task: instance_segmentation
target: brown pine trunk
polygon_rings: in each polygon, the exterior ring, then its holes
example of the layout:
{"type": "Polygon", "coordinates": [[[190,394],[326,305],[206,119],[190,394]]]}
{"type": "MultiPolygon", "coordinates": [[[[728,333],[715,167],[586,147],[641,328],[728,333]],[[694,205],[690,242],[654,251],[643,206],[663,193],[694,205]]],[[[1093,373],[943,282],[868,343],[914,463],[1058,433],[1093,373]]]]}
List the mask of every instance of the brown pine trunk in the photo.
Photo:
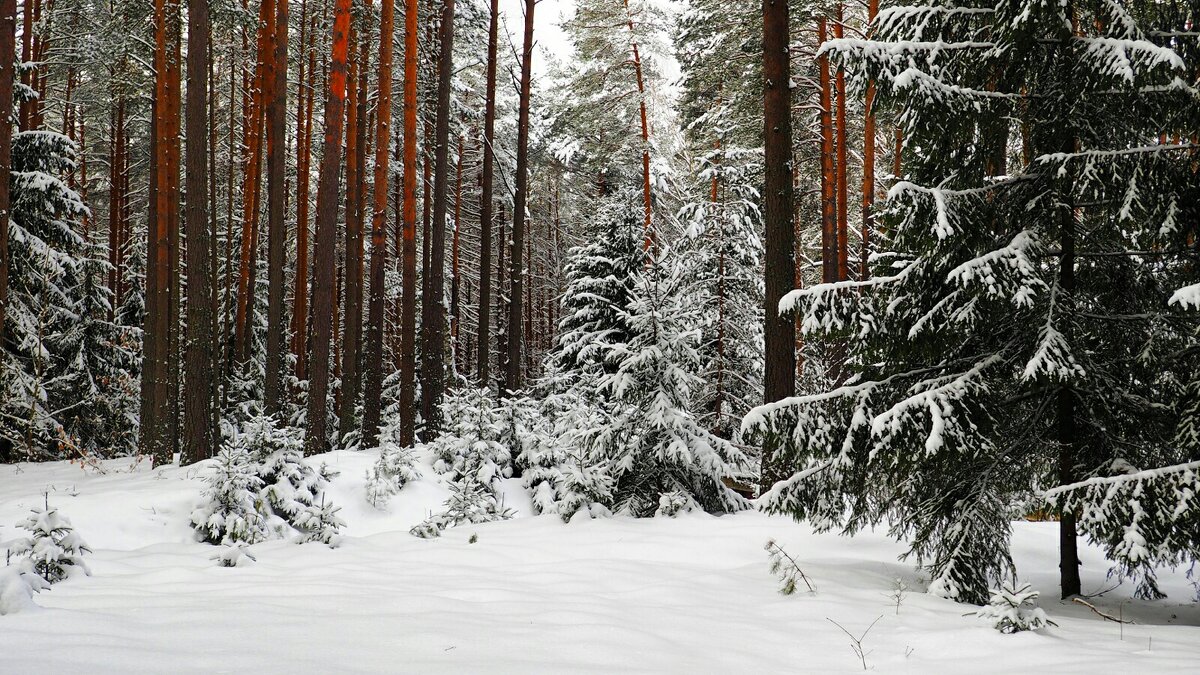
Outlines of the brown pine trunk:
{"type": "Polygon", "coordinates": [[[387,262],[386,224],[389,162],[389,143],[391,136],[392,76],[394,22],[394,1],[384,0],[381,4],[378,78],[378,97],[375,132],[374,205],[372,214],[369,312],[365,338],[364,361],[367,365],[364,392],[364,414],[362,427],[363,447],[375,447],[377,440],[380,421],[383,369],[383,353],[385,298],[385,269],[387,262]]]}
{"type": "MultiPolygon", "coordinates": [[[[22,48],[21,62],[29,62],[33,61],[33,34],[34,16],[39,0],[25,0],[23,4],[22,48]]],[[[23,100],[19,107],[18,126],[21,131],[30,130],[31,108],[31,102],[23,100]]],[[[20,82],[27,87],[33,88],[33,72],[22,69],[20,73],[20,82]]]]}
{"type": "Polygon", "coordinates": [[[400,357],[401,385],[399,408],[401,416],[400,443],[406,447],[415,441],[416,391],[415,365],[416,325],[416,215],[417,165],[417,87],[418,65],[418,0],[405,0],[405,23],[403,133],[402,284],[400,357]]]}
{"type": "Polygon", "coordinates": [[[305,90],[303,141],[300,145],[298,163],[302,161],[303,169],[299,171],[297,213],[298,219],[296,289],[293,322],[293,352],[296,356],[296,375],[299,380],[307,379],[307,347],[309,307],[308,298],[309,270],[309,205],[314,106],[316,87],[316,69],[314,35],[307,46],[308,54],[307,84],[305,90]]]}
{"type": "Polygon", "coordinates": [[[284,271],[287,234],[285,221],[286,205],[286,144],[288,17],[288,0],[279,0],[275,15],[274,32],[272,41],[273,53],[267,73],[270,78],[267,102],[268,218],[268,289],[264,395],[264,408],[267,415],[279,412],[282,396],[281,378],[284,360],[284,341],[286,330],[284,311],[284,271]]]}
{"type": "MultiPolygon", "coordinates": [[[[836,122],[837,130],[836,189],[837,239],[838,243],[837,262],[838,280],[848,280],[848,192],[847,169],[847,129],[845,71],[839,67],[836,73],[836,122]]],[[[839,2],[833,32],[836,39],[843,38],[843,6],[839,2]]]]}
{"type": "Polygon", "coordinates": [[[444,330],[444,269],[448,182],[449,176],[448,149],[451,83],[453,71],[454,0],[444,0],[441,17],[435,139],[435,156],[433,208],[429,254],[428,301],[423,306],[421,378],[422,394],[422,411],[427,437],[435,436],[441,425],[440,408],[445,377],[444,330]]]}
{"type": "MultiPolygon", "coordinates": [[[[522,336],[521,332],[523,311],[522,285],[525,274],[523,263],[523,250],[527,225],[529,112],[531,88],[531,72],[534,26],[534,11],[537,0],[525,0],[524,36],[521,67],[517,149],[511,258],[509,275],[510,283],[506,374],[505,389],[515,392],[522,387],[522,336]]],[[[647,209],[645,224],[647,243],[650,237],[650,215],[647,209]]],[[[645,117],[643,100],[643,139],[645,142],[645,117]]],[[[636,43],[634,51],[640,82],[640,61],[636,60],[636,43]]]]}
{"type": "MultiPolygon", "coordinates": [[[[115,320],[116,310],[121,300],[121,290],[119,281],[120,271],[120,258],[122,226],[121,190],[123,171],[121,154],[122,146],[121,138],[124,126],[124,98],[119,98],[113,110],[112,127],[110,144],[109,189],[109,260],[108,287],[112,295],[112,303],[109,313],[109,321],[115,320]]],[[[0,81],[5,77],[0,73],[0,81]]]]}
{"type": "Polygon", "coordinates": [[[273,57],[275,1],[263,0],[260,7],[256,65],[250,87],[244,132],[246,156],[243,196],[243,221],[240,271],[238,281],[237,311],[235,321],[234,357],[241,363],[249,357],[250,344],[249,333],[252,328],[253,299],[255,292],[256,262],[258,234],[259,199],[262,157],[262,139],[265,116],[265,91],[268,85],[268,67],[273,57]]]}
{"type": "Polygon", "coordinates": [[[480,278],[477,331],[477,380],[480,385],[487,385],[489,379],[491,335],[491,306],[492,278],[491,271],[493,204],[494,154],[493,149],[496,108],[495,98],[497,63],[499,0],[492,0],[490,12],[488,51],[486,71],[486,93],[481,191],[480,232],[481,243],[480,256],[480,278]]]}
{"type": "MultiPolygon", "coordinates": [[[[819,99],[821,139],[820,161],[821,165],[822,281],[827,283],[839,280],[838,258],[839,248],[837,224],[833,132],[830,68],[827,54],[818,58],[820,95],[819,99]]],[[[817,18],[818,28],[818,44],[823,44],[826,40],[826,18],[822,16],[817,18]]]]}
{"type": "Polygon", "coordinates": [[[178,327],[172,324],[172,273],[176,271],[172,245],[178,220],[179,194],[179,100],[180,96],[178,51],[179,37],[179,6],[177,1],[156,0],[154,7],[155,41],[155,95],[153,107],[154,132],[151,153],[152,160],[150,197],[153,201],[147,232],[147,316],[144,329],[144,365],[141,399],[141,451],[151,456],[154,466],[171,463],[175,440],[172,432],[177,382],[171,380],[172,334],[178,327]]]}
{"type": "Polygon", "coordinates": [[[207,0],[188,0],[188,39],[187,75],[189,82],[186,105],[186,201],[185,224],[187,239],[187,339],[185,347],[185,368],[183,394],[183,427],[181,464],[191,464],[208,458],[213,452],[212,399],[213,379],[213,348],[215,344],[215,308],[213,304],[213,280],[210,276],[215,243],[211,236],[206,197],[208,174],[208,92],[204,84],[208,75],[209,10],[207,0]]]}
{"type": "MultiPolygon", "coordinates": [[[[791,286],[794,267],[794,235],[792,219],[793,191],[790,168],[792,154],[788,3],[778,0],[763,0],[764,34],[764,131],[765,163],[764,175],[765,269],[765,359],[764,400],[771,402],[793,395],[795,388],[794,321],[779,314],[778,303],[791,286]]],[[[780,472],[772,457],[774,447],[764,447],[761,482],[764,488],[769,486],[780,472]]]]}
{"type": "MultiPolygon", "coordinates": [[[[359,315],[354,311],[361,289],[363,250],[363,236],[359,217],[360,178],[358,173],[359,137],[358,131],[363,121],[359,118],[360,74],[361,49],[356,53],[353,46],[349,55],[347,91],[345,176],[346,189],[342,331],[341,350],[341,387],[338,400],[339,436],[345,436],[352,428],[356,400],[359,315]]],[[[350,42],[355,43],[358,34],[352,24],[350,42]]]]}
{"type": "MultiPolygon", "coordinates": [[[[12,102],[14,83],[16,4],[15,0],[0,0],[0,100],[12,102]]],[[[0,180],[0,368],[4,365],[4,338],[8,292],[8,249],[10,210],[10,192],[9,179],[0,180]]],[[[9,176],[11,165],[12,124],[6,120],[0,129],[0,176],[9,176]]]]}
{"type": "Polygon", "coordinates": [[[329,360],[333,334],[333,319],[336,225],[339,197],[338,172],[340,159],[346,96],[347,61],[351,0],[336,0],[332,38],[329,83],[324,116],[326,124],[317,196],[317,215],[314,262],[312,335],[309,361],[310,373],[305,452],[310,455],[322,452],[326,449],[327,409],[326,405],[329,376],[329,360]]]}
{"type": "MultiPolygon", "coordinates": [[[[644,215],[643,250],[649,252],[657,241],[652,222],[652,201],[649,148],[649,129],[642,64],[637,41],[633,39],[634,25],[627,0],[624,3],[627,19],[627,23],[631,38],[632,63],[634,68],[639,100],[640,127],[642,143],[642,179],[644,215]]],[[[527,2],[530,8],[528,13],[532,13],[532,2],[527,2]]],[[[517,224],[514,219],[514,229],[517,224]]]]}
{"type": "MultiPolygon", "coordinates": [[[[873,211],[875,195],[875,135],[876,131],[873,107],[875,95],[875,80],[868,80],[865,95],[864,138],[862,194],[862,222],[860,264],[859,277],[864,280],[869,278],[870,233],[873,226],[873,211]]],[[[878,12],[879,0],[868,0],[868,24],[874,20],[878,12]]]]}

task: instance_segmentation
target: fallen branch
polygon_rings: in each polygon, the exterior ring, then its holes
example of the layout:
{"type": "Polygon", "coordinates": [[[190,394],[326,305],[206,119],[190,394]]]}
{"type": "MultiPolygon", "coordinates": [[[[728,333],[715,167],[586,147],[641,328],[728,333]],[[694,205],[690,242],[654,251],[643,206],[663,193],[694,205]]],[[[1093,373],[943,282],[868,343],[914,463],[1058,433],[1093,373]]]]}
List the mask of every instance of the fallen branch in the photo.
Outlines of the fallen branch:
{"type": "Polygon", "coordinates": [[[1080,604],[1090,609],[1092,612],[1106,620],[1115,622],[1121,624],[1133,624],[1133,620],[1126,620],[1112,616],[1101,611],[1092,604],[1080,598],[1076,597],[1071,600],[1072,602],[1080,604]]]}

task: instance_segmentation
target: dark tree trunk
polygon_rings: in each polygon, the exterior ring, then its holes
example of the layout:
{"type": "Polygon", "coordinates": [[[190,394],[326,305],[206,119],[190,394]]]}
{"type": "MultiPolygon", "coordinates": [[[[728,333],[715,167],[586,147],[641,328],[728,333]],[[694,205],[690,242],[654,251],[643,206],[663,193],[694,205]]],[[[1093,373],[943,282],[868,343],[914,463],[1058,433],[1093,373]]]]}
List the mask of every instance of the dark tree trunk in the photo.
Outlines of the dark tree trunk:
{"type": "MultiPolygon", "coordinates": [[[[823,55],[819,57],[820,114],[821,147],[820,154],[821,173],[822,271],[822,281],[827,283],[839,280],[838,259],[839,249],[836,186],[834,163],[834,153],[832,103],[832,89],[828,55],[823,55]]],[[[826,39],[826,18],[818,16],[818,43],[824,43],[826,39]]]]}
{"type": "Polygon", "coordinates": [[[189,47],[187,61],[188,88],[186,106],[186,201],[185,224],[187,240],[187,332],[183,397],[184,418],[180,464],[190,464],[209,458],[213,453],[212,398],[214,375],[212,367],[215,332],[214,281],[211,276],[215,242],[211,235],[206,197],[208,176],[207,90],[203,83],[208,79],[209,10],[207,0],[188,0],[188,27],[189,47]]]}
{"type": "MultiPolygon", "coordinates": [[[[778,303],[791,286],[794,268],[793,189],[791,178],[792,146],[789,74],[789,5],[783,0],[764,0],[764,128],[765,162],[764,178],[765,264],[765,365],[764,400],[771,402],[793,395],[795,388],[795,323],[778,312],[778,303]]],[[[780,471],[771,456],[776,448],[769,446],[764,448],[761,484],[768,488],[780,471]]]]}
{"type": "MultiPolygon", "coordinates": [[[[364,125],[362,100],[367,95],[362,86],[361,75],[366,69],[366,48],[350,55],[347,103],[346,152],[346,205],[345,266],[341,366],[341,386],[339,402],[339,436],[345,436],[353,429],[358,390],[359,339],[361,332],[361,306],[364,251],[361,212],[362,182],[366,178],[360,174],[361,135],[360,130],[364,125]]],[[[354,42],[354,30],[349,41],[354,42]]]]}
{"type": "Polygon", "coordinates": [[[480,280],[477,331],[477,368],[478,384],[486,386],[489,380],[491,345],[491,302],[492,276],[491,272],[493,204],[494,154],[493,147],[496,109],[495,92],[496,88],[499,0],[491,0],[486,80],[483,160],[481,188],[480,235],[481,240],[480,259],[480,280]]]}
{"type": "Polygon", "coordinates": [[[441,19],[435,139],[435,156],[433,209],[429,253],[428,302],[423,304],[421,378],[422,396],[422,413],[427,438],[433,436],[440,428],[440,408],[445,376],[444,335],[444,267],[449,163],[448,149],[451,83],[453,71],[454,0],[444,0],[441,19]]]}
{"type": "Polygon", "coordinates": [[[418,42],[418,0],[406,0],[405,13],[403,157],[402,252],[402,285],[400,359],[401,385],[399,406],[401,418],[400,443],[405,446],[411,445],[415,438],[415,408],[416,284],[416,200],[417,178],[417,110],[418,42]]]}
{"type": "Polygon", "coordinates": [[[268,83],[270,94],[267,105],[268,193],[268,295],[264,398],[264,408],[267,414],[276,414],[280,410],[282,395],[281,377],[283,368],[286,328],[284,312],[284,271],[287,234],[285,221],[286,201],[286,142],[288,22],[288,1],[280,0],[277,5],[272,43],[273,54],[268,72],[272,81],[268,83]]]}
{"type": "Polygon", "coordinates": [[[336,225],[339,196],[339,171],[346,97],[347,61],[351,0],[337,0],[332,34],[331,61],[324,119],[326,124],[318,188],[314,265],[312,335],[309,360],[310,376],[305,452],[310,455],[324,452],[326,445],[327,409],[326,405],[333,330],[334,281],[336,250],[336,225]]]}
{"type": "MultiPolygon", "coordinates": [[[[522,387],[522,355],[523,341],[522,337],[523,309],[522,285],[525,274],[523,267],[523,250],[525,243],[528,189],[528,136],[534,21],[535,0],[525,0],[525,18],[520,83],[520,97],[518,119],[518,133],[512,237],[509,278],[510,286],[505,389],[515,392],[522,387]]],[[[647,211],[646,233],[649,233],[649,211],[647,211]]]]}
{"type": "Polygon", "coordinates": [[[381,4],[380,31],[380,50],[378,72],[378,98],[375,135],[376,135],[371,243],[369,313],[365,338],[365,355],[366,371],[362,433],[364,447],[375,447],[380,423],[383,368],[383,336],[385,304],[385,269],[387,262],[386,225],[389,160],[389,141],[391,137],[392,73],[394,21],[394,1],[383,0],[381,4]]]}

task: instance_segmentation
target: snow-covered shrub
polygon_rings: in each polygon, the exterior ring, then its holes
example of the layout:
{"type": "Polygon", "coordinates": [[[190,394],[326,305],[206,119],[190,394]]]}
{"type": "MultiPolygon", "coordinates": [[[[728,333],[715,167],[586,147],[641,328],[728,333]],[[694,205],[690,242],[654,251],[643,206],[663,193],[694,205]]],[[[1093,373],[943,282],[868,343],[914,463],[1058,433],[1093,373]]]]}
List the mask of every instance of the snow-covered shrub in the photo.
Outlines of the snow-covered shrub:
{"type": "Polygon", "coordinates": [[[442,418],[446,424],[444,432],[429,444],[435,458],[434,469],[451,481],[474,480],[493,490],[499,485],[499,481],[512,475],[512,453],[500,440],[506,432],[506,422],[489,390],[485,388],[462,388],[447,394],[442,405],[442,418]]]}
{"type": "Polygon", "coordinates": [[[657,517],[676,517],[678,514],[701,510],[699,506],[691,495],[685,492],[677,491],[665,492],[660,495],[658,507],[654,515],[657,517]]]}
{"type": "Polygon", "coordinates": [[[237,542],[227,546],[209,558],[217,562],[220,567],[235,567],[247,565],[258,560],[249,551],[248,546],[242,542],[237,542]]]}
{"type": "Polygon", "coordinates": [[[235,441],[222,446],[217,455],[214,470],[206,479],[207,486],[202,495],[202,501],[191,514],[191,523],[201,540],[214,544],[254,543],[267,539],[266,508],[260,493],[263,484],[245,446],[235,441]]]}
{"type": "Polygon", "coordinates": [[[0,568],[0,616],[14,613],[36,606],[32,599],[33,594],[49,588],[49,584],[41,577],[30,569],[27,559],[21,558],[16,565],[12,564],[0,568]]]}
{"type": "Polygon", "coordinates": [[[415,457],[411,450],[400,445],[397,440],[398,424],[391,420],[381,427],[377,449],[380,455],[373,468],[367,472],[366,489],[366,500],[376,508],[381,508],[391,496],[395,495],[407,484],[420,478],[420,473],[415,467],[415,457]]]}
{"type": "Polygon", "coordinates": [[[59,513],[58,509],[47,505],[43,508],[32,508],[30,515],[18,526],[30,532],[31,536],[15,543],[10,550],[12,554],[26,556],[29,569],[50,584],[59,582],[78,572],[91,574],[83,560],[83,554],[92,552],[72,526],[69,519],[59,513]]]}
{"type": "Polygon", "coordinates": [[[1023,584],[1018,588],[1013,585],[991,590],[991,597],[989,603],[976,612],[976,616],[989,622],[995,629],[1006,634],[1030,630],[1036,630],[1050,624],[1043,610],[1035,604],[1040,593],[1032,590],[1030,584],[1023,584]]]}
{"type": "Polygon", "coordinates": [[[346,523],[337,514],[341,509],[327,502],[323,496],[320,504],[307,506],[297,513],[293,520],[293,525],[303,533],[297,543],[320,542],[333,548],[339,546],[341,541],[340,530],[346,523]]]}
{"type": "Polygon", "coordinates": [[[439,537],[443,530],[466,523],[473,524],[509,519],[513,516],[512,510],[504,507],[496,495],[489,490],[487,486],[475,479],[469,478],[449,484],[450,496],[445,503],[445,511],[431,516],[410,530],[412,535],[423,538],[439,537]]]}

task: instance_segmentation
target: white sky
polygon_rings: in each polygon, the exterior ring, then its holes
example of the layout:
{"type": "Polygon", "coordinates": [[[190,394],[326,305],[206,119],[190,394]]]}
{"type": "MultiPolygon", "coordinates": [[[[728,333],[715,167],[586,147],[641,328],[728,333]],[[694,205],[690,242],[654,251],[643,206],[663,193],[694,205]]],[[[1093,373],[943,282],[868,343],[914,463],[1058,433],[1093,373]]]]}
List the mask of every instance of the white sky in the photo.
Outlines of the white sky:
{"type": "MultiPolygon", "coordinates": [[[[535,20],[534,36],[537,47],[533,57],[532,70],[534,77],[544,73],[547,65],[543,50],[559,55],[565,55],[570,48],[566,36],[559,26],[563,19],[570,16],[574,10],[574,0],[539,0],[534,14],[535,20]]],[[[500,7],[502,14],[502,31],[505,23],[512,37],[512,41],[519,51],[521,43],[524,20],[524,0],[500,0],[500,7]]]]}

